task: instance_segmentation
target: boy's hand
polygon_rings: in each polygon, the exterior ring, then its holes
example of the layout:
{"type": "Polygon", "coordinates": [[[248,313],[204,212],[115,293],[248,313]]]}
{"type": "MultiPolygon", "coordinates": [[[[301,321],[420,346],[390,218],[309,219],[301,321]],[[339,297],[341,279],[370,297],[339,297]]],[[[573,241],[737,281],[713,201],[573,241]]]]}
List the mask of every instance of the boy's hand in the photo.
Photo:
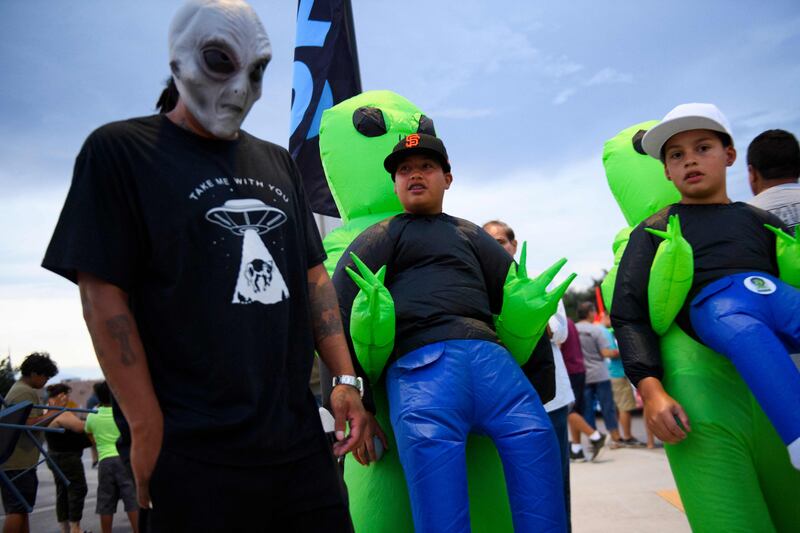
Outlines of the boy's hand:
{"type": "Polygon", "coordinates": [[[641,380],[638,387],[644,403],[644,417],[648,427],[658,438],[664,442],[675,444],[680,442],[686,438],[691,429],[687,414],[681,405],[665,392],[660,381],[656,378],[648,377],[641,380]]]}
{"type": "Polygon", "coordinates": [[[381,427],[372,413],[367,412],[367,423],[365,427],[364,440],[362,445],[353,451],[353,457],[362,465],[367,466],[372,462],[376,462],[378,459],[375,449],[373,436],[377,436],[383,446],[384,450],[388,450],[387,439],[381,427]]]}

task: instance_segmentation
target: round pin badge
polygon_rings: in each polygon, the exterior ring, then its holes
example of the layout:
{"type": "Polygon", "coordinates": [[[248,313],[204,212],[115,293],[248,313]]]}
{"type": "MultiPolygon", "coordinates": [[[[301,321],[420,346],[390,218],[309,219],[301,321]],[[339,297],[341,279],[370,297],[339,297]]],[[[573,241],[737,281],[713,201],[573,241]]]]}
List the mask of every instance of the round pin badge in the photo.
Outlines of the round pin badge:
{"type": "Polygon", "coordinates": [[[744,279],[744,285],[748,290],[757,294],[767,295],[775,292],[777,288],[774,282],[767,278],[759,276],[750,276],[744,279]]]}

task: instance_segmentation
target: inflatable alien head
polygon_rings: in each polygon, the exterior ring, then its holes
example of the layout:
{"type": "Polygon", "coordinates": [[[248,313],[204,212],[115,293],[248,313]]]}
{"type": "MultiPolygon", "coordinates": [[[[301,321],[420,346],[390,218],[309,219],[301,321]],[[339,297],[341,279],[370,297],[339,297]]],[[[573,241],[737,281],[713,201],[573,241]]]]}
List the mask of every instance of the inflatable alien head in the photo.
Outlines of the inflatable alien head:
{"type": "Polygon", "coordinates": [[[402,207],[394,193],[392,180],[383,166],[383,161],[401,137],[417,132],[435,135],[433,122],[413,104],[403,97],[390,91],[368,91],[342,102],[324,112],[320,123],[320,145],[321,159],[328,183],[344,224],[353,219],[373,214],[402,212],[402,207]]]}
{"type": "Polygon", "coordinates": [[[664,207],[680,200],[680,194],[665,176],[662,164],[645,153],[640,144],[646,130],[657,124],[659,121],[648,121],[627,128],[605,143],[603,154],[603,163],[610,188],[629,226],[635,226],[664,207]]]}
{"type": "Polygon", "coordinates": [[[618,268],[623,254],[633,228],[627,227],[619,231],[615,237],[612,247],[614,255],[614,265],[608,272],[601,284],[601,295],[607,312],[610,313],[613,299],[613,295],[618,268]]]}
{"type": "Polygon", "coordinates": [[[255,101],[260,98],[264,71],[271,57],[271,46],[263,25],[253,9],[242,0],[190,0],[173,17],[169,32],[169,55],[171,72],[182,101],[201,125],[216,137],[227,139],[235,138],[242,123],[255,101]]]}

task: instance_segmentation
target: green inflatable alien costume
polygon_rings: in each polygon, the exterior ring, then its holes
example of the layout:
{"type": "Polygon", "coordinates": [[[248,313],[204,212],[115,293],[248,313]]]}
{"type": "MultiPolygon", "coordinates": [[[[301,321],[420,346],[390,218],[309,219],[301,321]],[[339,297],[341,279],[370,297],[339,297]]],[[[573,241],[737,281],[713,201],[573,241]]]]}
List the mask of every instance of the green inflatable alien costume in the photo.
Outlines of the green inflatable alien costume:
{"type": "MultiPolygon", "coordinates": [[[[651,267],[647,290],[651,327],[661,337],[660,344],[664,388],[685,410],[691,422],[691,430],[685,440],[675,445],[666,444],[666,451],[692,530],[705,532],[732,531],[797,531],[800,515],[797,497],[800,492],[800,473],[792,467],[781,439],[731,362],[687,335],[674,321],[683,305],[692,282],[692,250],[681,234],[679,219],[671,217],[664,231],[649,231],[663,238],[651,267]]],[[[642,133],[658,122],[652,121],[631,126],[606,142],[603,159],[610,187],[630,227],[621,231],[614,243],[615,265],[602,285],[603,296],[610,310],[617,268],[632,228],[666,206],[677,202],[681,198],[670,182],[665,179],[662,164],[640,151],[642,133]]],[[[778,237],[778,261],[799,263],[787,256],[798,251],[788,243],[789,236],[778,237]]]]}
{"type": "MultiPolygon", "coordinates": [[[[371,91],[338,104],[323,114],[320,130],[320,150],[328,181],[344,224],[325,237],[324,242],[328,256],[326,267],[332,273],[344,250],[366,227],[403,212],[382,161],[401,137],[417,132],[434,134],[433,124],[417,107],[399,95],[386,91],[371,91]]],[[[351,517],[357,531],[382,532],[406,532],[414,529],[406,482],[397,453],[389,417],[386,391],[380,378],[394,345],[394,308],[391,294],[383,285],[385,267],[373,272],[356,257],[351,256],[355,268],[346,271],[360,289],[352,307],[349,332],[358,361],[372,384],[370,397],[365,397],[365,404],[374,407],[377,420],[386,433],[390,448],[379,461],[364,467],[349,455],[345,463],[345,480],[349,489],[351,517]]],[[[523,258],[519,266],[512,264],[504,287],[503,308],[497,319],[498,334],[521,365],[528,359],[558,301],[572,278],[549,294],[545,289],[563,263],[559,262],[537,279],[528,279],[523,258]]],[[[467,445],[467,467],[471,525],[474,531],[513,531],[512,520],[502,465],[495,447],[488,438],[470,435],[467,445]]]]}

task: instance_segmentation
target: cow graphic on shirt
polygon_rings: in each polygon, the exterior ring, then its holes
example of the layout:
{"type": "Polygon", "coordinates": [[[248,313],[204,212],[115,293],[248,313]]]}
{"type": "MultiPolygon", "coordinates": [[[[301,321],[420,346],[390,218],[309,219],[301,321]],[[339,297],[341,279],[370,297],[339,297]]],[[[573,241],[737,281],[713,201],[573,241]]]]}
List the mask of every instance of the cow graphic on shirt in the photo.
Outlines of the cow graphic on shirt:
{"type": "Polygon", "coordinates": [[[289,292],[283,277],[270,252],[260,236],[283,224],[287,218],[286,214],[277,208],[271,207],[256,199],[230,199],[222,206],[211,209],[205,214],[208,220],[226,228],[235,235],[243,237],[241,260],[232,302],[236,304],[249,304],[255,302],[270,304],[288,299],[289,292]]]}

